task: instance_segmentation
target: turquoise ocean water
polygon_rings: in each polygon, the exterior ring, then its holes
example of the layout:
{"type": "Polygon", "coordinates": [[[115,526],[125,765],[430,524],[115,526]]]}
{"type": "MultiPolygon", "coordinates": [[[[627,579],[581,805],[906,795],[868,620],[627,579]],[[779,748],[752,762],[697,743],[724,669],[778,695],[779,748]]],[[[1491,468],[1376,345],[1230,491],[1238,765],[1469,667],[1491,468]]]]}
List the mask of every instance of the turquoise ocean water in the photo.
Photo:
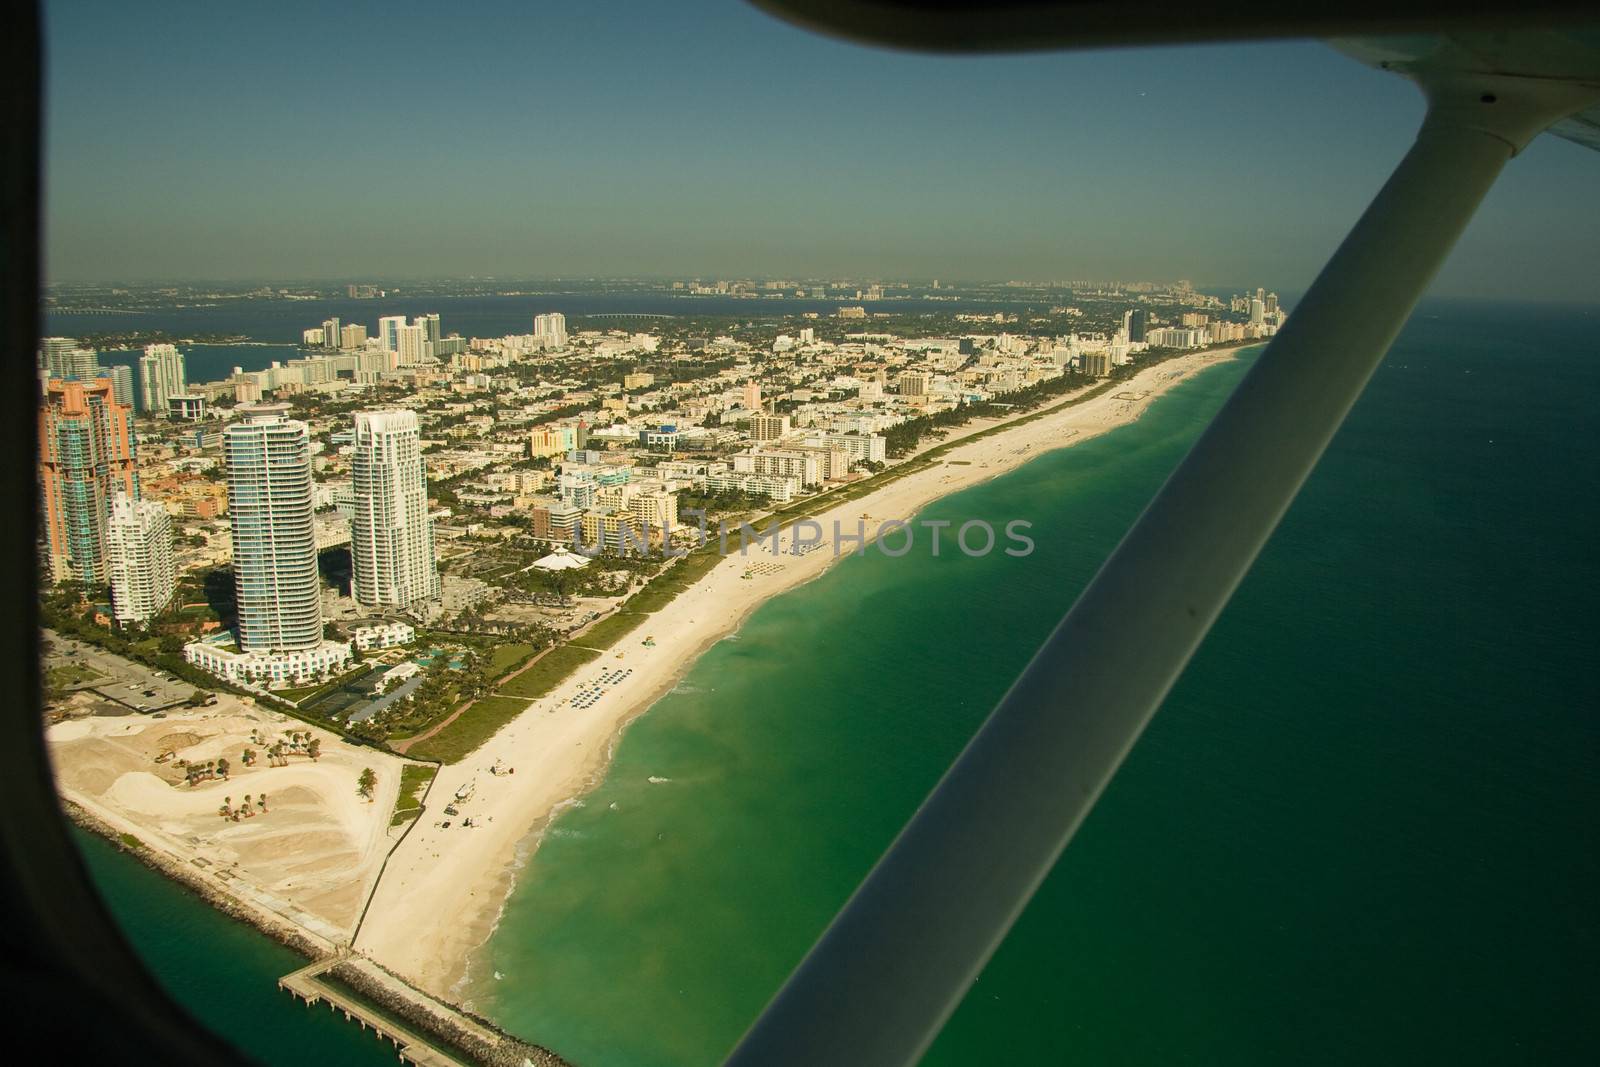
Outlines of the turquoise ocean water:
{"type": "MultiPolygon", "coordinates": [[[[1430,303],[1414,319],[1222,620],[1077,839],[928,1056],[927,1063],[1582,1063],[1600,1051],[1595,821],[1600,814],[1600,706],[1594,672],[1595,531],[1600,510],[1595,311],[1430,303]]],[[[587,1067],[714,1064],[738,1037],[1000,695],[1245,369],[1239,361],[1175,389],[1139,422],[932,505],[927,518],[1030,519],[1038,551],[1028,557],[911,554],[847,559],[822,579],[768,603],[626,734],[607,782],[559,821],[523,871],[498,931],[476,962],[471,995],[497,1021],[587,1067]]],[[[135,892],[178,896],[186,913],[205,908],[157,880],[135,892]]],[[[240,984],[276,977],[237,967],[240,984]]]]}
{"type": "Polygon", "coordinates": [[[275,979],[305,965],[303,958],[254,930],[215,911],[202,900],[92,834],[75,832],[91,873],[132,944],[170,995],[215,1031],[271,1067],[321,1067],[394,1065],[394,1048],[323,1006],[306,1007],[276,988],[275,979]]]}

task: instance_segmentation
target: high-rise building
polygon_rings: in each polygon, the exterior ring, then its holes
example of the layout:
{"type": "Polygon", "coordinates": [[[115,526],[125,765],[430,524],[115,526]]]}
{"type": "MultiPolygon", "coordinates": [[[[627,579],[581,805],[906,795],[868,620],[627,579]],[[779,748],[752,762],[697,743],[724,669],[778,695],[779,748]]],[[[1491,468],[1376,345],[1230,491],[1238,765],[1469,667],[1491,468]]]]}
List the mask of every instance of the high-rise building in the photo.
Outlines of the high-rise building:
{"type": "Polygon", "coordinates": [[[45,536],[53,580],[99,585],[107,580],[106,528],[113,495],[118,489],[135,497],[139,495],[132,408],[116,403],[110,378],[86,379],[49,379],[40,413],[39,438],[39,470],[44,509],[45,536]]]}
{"type": "Polygon", "coordinates": [[[897,389],[900,395],[911,396],[920,396],[928,394],[931,383],[931,375],[925,372],[917,371],[906,371],[899,376],[897,389]]]}
{"type": "Polygon", "coordinates": [[[751,419],[750,428],[751,439],[756,442],[766,442],[778,440],[786,436],[791,432],[790,417],[786,415],[777,415],[757,414],[751,419]]]}
{"type": "Polygon", "coordinates": [[[185,394],[187,390],[185,356],[171,344],[152,344],[145,347],[139,362],[140,396],[145,413],[159,413],[167,411],[169,397],[185,394]]]}
{"type": "Polygon", "coordinates": [[[421,454],[419,422],[414,411],[400,410],[357,413],[351,467],[354,510],[351,520],[352,597],[367,608],[406,609],[440,596],[441,585],[436,563],[433,528],[427,505],[425,464],[421,454]]]}
{"type": "Polygon", "coordinates": [[[534,336],[546,349],[557,349],[564,348],[567,342],[566,322],[564,314],[556,312],[534,316],[534,336]]]}
{"type": "Polygon", "coordinates": [[[339,347],[346,350],[361,349],[367,341],[367,330],[364,324],[350,324],[342,327],[340,331],[340,340],[339,347]]]}
{"type": "Polygon", "coordinates": [[[175,582],[172,521],[165,507],[156,501],[140,501],[126,492],[118,491],[113,498],[107,529],[108,565],[114,615],[119,623],[146,622],[166,608],[172,598],[175,582]]]}
{"type": "Polygon", "coordinates": [[[429,313],[416,317],[415,324],[424,328],[426,340],[431,344],[437,344],[441,339],[441,322],[439,313],[429,313]]]}
{"type": "Polygon", "coordinates": [[[754,412],[762,410],[762,398],[760,384],[754,380],[750,380],[745,383],[744,389],[743,404],[744,409],[754,412]]]}
{"type": "Polygon", "coordinates": [[[1250,320],[1252,324],[1259,325],[1264,324],[1265,312],[1265,303],[1262,298],[1258,297],[1250,300],[1250,320]]]}
{"type": "Polygon", "coordinates": [[[399,366],[414,366],[424,362],[425,357],[430,354],[430,347],[427,342],[426,327],[422,325],[400,326],[398,333],[398,345],[394,350],[398,355],[399,366]]]}
{"type": "Polygon", "coordinates": [[[42,339],[42,368],[49,378],[91,380],[95,378],[99,363],[98,354],[93,348],[79,347],[75,339],[58,337],[42,339]]]}
{"type": "Polygon", "coordinates": [[[331,348],[339,348],[341,344],[341,323],[337,316],[324,321],[322,325],[324,337],[324,347],[331,348]]]}
{"type": "Polygon", "coordinates": [[[1145,341],[1148,329],[1149,319],[1148,309],[1136,308],[1128,312],[1127,323],[1128,340],[1135,343],[1145,341]]]}
{"type": "Polygon", "coordinates": [[[378,321],[377,339],[387,351],[399,352],[400,338],[400,332],[406,325],[406,316],[382,316],[378,321]]]}
{"type": "Polygon", "coordinates": [[[287,418],[288,404],[258,404],[239,408],[240,419],[224,430],[224,450],[227,473],[240,650],[246,653],[277,653],[314,648],[324,637],[313,512],[310,440],[307,424],[287,418]]]}
{"type": "MultiPolygon", "coordinates": [[[[76,339],[67,337],[46,337],[41,339],[41,347],[39,353],[39,368],[47,373],[63,365],[63,361],[70,352],[78,347],[76,339]]],[[[66,377],[63,375],[50,373],[51,377],[66,377]]]]}
{"type": "Polygon", "coordinates": [[[131,411],[135,406],[135,395],[133,371],[131,367],[123,365],[97,368],[95,376],[109,378],[112,382],[114,398],[118,404],[126,407],[131,411]]]}

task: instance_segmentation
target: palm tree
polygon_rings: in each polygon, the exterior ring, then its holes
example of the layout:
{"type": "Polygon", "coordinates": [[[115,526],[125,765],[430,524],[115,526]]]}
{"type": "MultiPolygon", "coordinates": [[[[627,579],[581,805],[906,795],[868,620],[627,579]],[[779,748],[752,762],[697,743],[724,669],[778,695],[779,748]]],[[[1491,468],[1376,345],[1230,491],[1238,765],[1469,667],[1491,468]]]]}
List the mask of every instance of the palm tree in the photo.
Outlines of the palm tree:
{"type": "Polygon", "coordinates": [[[370,768],[365,768],[358,779],[358,795],[367,799],[369,803],[373,801],[373,793],[377,780],[375,772],[370,768]]]}
{"type": "Polygon", "coordinates": [[[267,796],[264,792],[258,795],[258,806],[262,812],[267,812],[267,796]]]}
{"type": "Polygon", "coordinates": [[[222,758],[217,761],[217,770],[219,775],[225,779],[228,777],[230,764],[226,758],[222,758]]]}
{"type": "Polygon", "coordinates": [[[319,760],[321,744],[320,739],[311,738],[307,747],[307,753],[314,762],[319,760]]]}

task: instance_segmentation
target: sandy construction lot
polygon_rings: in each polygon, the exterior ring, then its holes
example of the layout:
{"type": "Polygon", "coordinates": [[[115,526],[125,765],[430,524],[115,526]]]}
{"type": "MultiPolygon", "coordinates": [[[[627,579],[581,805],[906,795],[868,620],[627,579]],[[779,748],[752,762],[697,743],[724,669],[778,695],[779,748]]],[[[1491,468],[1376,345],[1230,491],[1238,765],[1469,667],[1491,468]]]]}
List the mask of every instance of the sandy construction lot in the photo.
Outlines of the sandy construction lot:
{"type": "Polygon", "coordinates": [[[161,719],[140,715],[75,718],[47,727],[46,737],[61,793],[119,831],[209,877],[241,903],[297,925],[333,945],[348,943],[392,839],[389,824],[399,787],[402,761],[225,694],[215,707],[173,712],[161,719]],[[293,732],[312,733],[322,744],[316,761],[304,754],[288,754],[285,765],[269,766],[266,748],[293,732]],[[224,758],[230,763],[228,776],[186,785],[181,759],[197,764],[224,758]],[[364,767],[373,769],[378,781],[370,802],[357,794],[357,781],[364,767]],[[225,803],[239,812],[248,793],[250,814],[231,818],[218,813],[225,803]],[[249,746],[260,756],[254,766],[245,766],[242,753],[249,746]]]}

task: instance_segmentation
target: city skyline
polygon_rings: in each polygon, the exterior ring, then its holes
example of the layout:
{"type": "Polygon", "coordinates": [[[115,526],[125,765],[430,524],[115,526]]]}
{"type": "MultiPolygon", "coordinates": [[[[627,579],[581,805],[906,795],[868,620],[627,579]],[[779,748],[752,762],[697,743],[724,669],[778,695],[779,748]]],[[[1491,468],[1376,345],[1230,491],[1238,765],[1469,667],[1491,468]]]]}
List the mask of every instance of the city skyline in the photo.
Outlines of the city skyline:
{"type": "MultiPolygon", "coordinates": [[[[1310,42],[1001,57],[928,57],[876,51],[811,36],[731,0],[669,10],[607,3],[529,17],[510,4],[481,8],[471,20],[423,8],[232,16],[194,6],[139,13],[94,4],[52,5],[49,15],[46,272],[53,281],[268,277],[593,276],[1188,277],[1213,288],[1269,276],[1286,292],[1308,283],[1411,141],[1423,108],[1415,89],[1310,42]],[[358,58],[423,34],[443,56],[471,57],[442,79],[358,58]],[[310,66],[303,37],[361,43],[354,64],[310,66]],[[127,79],[129,67],[184,70],[183,79],[127,79]]],[[[1584,208],[1593,163],[1579,147],[1543,137],[1510,167],[1435,285],[1434,293],[1590,300],[1600,295],[1587,265],[1600,225],[1584,208]]]]}

